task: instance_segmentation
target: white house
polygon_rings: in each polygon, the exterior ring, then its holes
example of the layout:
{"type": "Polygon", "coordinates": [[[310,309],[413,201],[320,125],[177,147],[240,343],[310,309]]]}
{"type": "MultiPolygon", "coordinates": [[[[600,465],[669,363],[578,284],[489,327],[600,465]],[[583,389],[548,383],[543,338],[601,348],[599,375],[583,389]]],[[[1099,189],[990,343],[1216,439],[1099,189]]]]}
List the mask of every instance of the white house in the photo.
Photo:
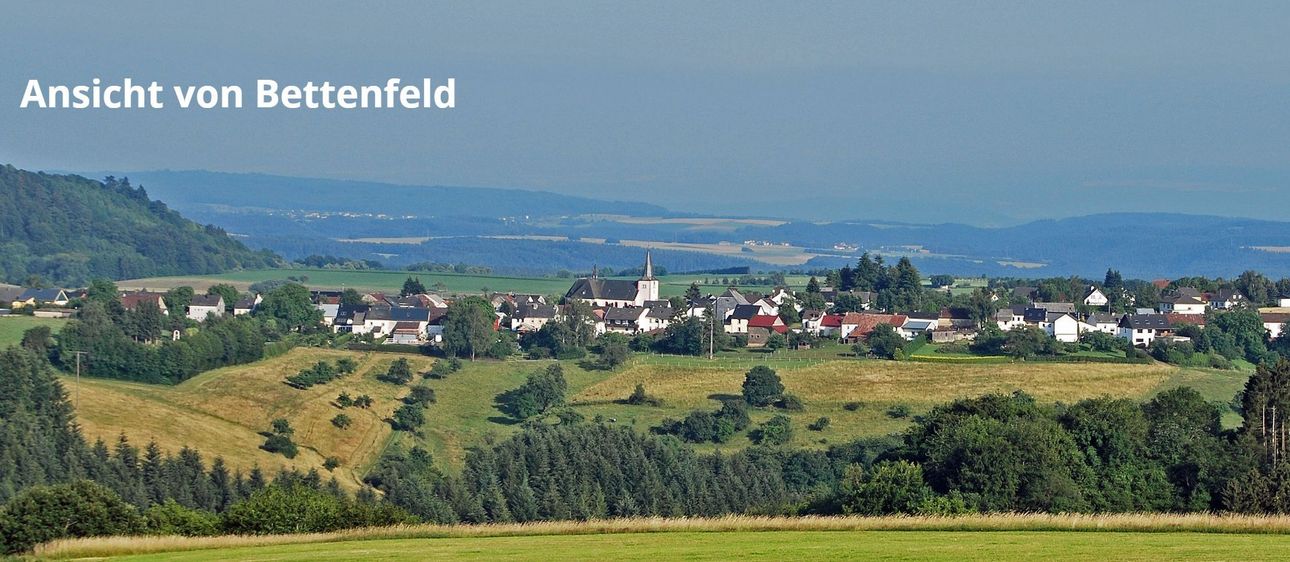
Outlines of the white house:
{"type": "Polygon", "coordinates": [[[1206,303],[1196,297],[1184,294],[1177,294],[1161,297],[1159,305],[1160,313],[1194,314],[1204,314],[1206,310],[1206,303]]]}
{"type": "Polygon", "coordinates": [[[1265,313],[1259,313],[1264,327],[1269,333],[1271,338],[1274,339],[1281,337],[1284,333],[1286,324],[1290,321],[1290,313],[1276,312],[1278,313],[1263,312],[1265,313]]]}
{"type": "MultiPolygon", "coordinates": [[[[243,315],[251,313],[263,300],[261,295],[257,293],[254,296],[241,298],[233,305],[233,315],[243,315]]],[[[332,316],[334,319],[334,314],[332,316]]]]}
{"type": "Polygon", "coordinates": [[[1155,338],[1168,331],[1170,326],[1167,317],[1162,314],[1136,314],[1124,316],[1119,325],[1119,337],[1128,340],[1132,345],[1143,347],[1149,346],[1155,338]]]}
{"type": "Polygon", "coordinates": [[[1230,289],[1221,289],[1212,295],[1209,301],[1209,306],[1214,309],[1227,310],[1240,307],[1246,305],[1248,301],[1247,297],[1238,290],[1230,289]]]}
{"type": "Polygon", "coordinates": [[[605,308],[604,315],[605,331],[632,334],[640,332],[649,311],[648,308],[635,306],[605,308]]]}
{"type": "Polygon", "coordinates": [[[743,305],[737,305],[726,320],[724,327],[725,333],[738,334],[743,334],[748,332],[749,322],[752,318],[763,314],[760,306],[753,304],[745,304],[743,305]]]}
{"type": "Polygon", "coordinates": [[[1109,299],[1107,297],[1101,290],[1096,287],[1090,287],[1090,291],[1084,299],[1083,303],[1088,306],[1095,307],[1101,307],[1105,306],[1109,303],[1109,299]]]}
{"type": "Polygon", "coordinates": [[[1046,332],[1057,340],[1066,343],[1073,343],[1079,341],[1080,329],[1080,323],[1075,317],[1068,313],[1054,312],[1047,314],[1043,326],[1046,332]]]}
{"type": "Polygon", "coordinates": [[[1278,297],[1278,307],[1290,308],[1290,295],[1282,295],[1278,297]]]}
{"type": "Polygon", "coordinates": [[[1093,313],[1086,319],[1086,325],[1090,331],[1098,331],[1114,335],[1118,334],[1119,328],[1120,316],[1115,314],[1105,313],[1093,313]]]}
{"type": "Polygon", "coordinates": [[[225,304],[221,295],[194,295],[186,311],[186,316],[190,319],[196,321],[202,321],[206,319],[208,315],[221,316],[225,313],[225,304]]]}
{"type": "Polygon", "coordinates": [[[539,330],[556,317],[557,311],[556,306],[537,303],[526,303],[518,306],[516,311],[511,315],[511,329],[518,332],[535,332],[539,330]]]}

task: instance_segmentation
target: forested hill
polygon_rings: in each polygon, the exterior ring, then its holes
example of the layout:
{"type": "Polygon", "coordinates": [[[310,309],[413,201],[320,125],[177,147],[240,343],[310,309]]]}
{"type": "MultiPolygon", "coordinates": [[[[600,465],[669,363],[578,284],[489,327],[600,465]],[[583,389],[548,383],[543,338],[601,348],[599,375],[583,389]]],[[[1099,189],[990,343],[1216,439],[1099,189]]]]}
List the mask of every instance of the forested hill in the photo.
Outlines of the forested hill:
{"type": "Polygon", "coordinates": [[[57,175],[25,171],[8,165],[0,166],[0,282],[25,283],[35,274],[45,283],[62,286],[82,286],[95,276],[119,279],[151,276],[214,273],[239,268],[257,268],[273,265],[278,258],[269,252],[254,252],[216,227],[198,225],[170,209],[162,202],[150,200],[142,187],[131,186],[127,180],[110,178],[102,182],[73,175],[57,175]]]}

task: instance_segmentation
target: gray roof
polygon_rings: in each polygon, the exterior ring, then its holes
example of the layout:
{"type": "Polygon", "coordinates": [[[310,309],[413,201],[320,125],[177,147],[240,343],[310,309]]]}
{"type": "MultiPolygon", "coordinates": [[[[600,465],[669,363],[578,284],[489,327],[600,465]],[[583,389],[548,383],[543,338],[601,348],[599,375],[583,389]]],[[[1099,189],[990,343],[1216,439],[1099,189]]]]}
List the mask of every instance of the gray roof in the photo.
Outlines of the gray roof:
{"type": "Polygon", "coordinates": [[[1127,315],[1120,321],[1120,326],[1132,329],[1142,329],[1165,330],[1170,328],[1168,317],[1162,314],[1136,314],[1132,315],[1127,315]]]}
{"type": "Polygon", "coordinates": [[[1074,303],[1053,302],[1035,302],[1032,306],[1035,308],[1042,308],[1049,312],[1060,312],[1073,313],[1076,311],[1076,307],[1074,303]]]}
{"type": "Polygon", "coordinates": [[[605,300],[634,301],[638,291],[636,281],[594,278],[583,278],[576,280],[564,297],[588,300],[605,300]]]}
{"type": "Polygon", "coordinates": [[[1198,298],[1193,296],[1182,294],[1177,294],[1175,295],[1163,296],[1160,300],[1161,303],[1169,303],[1175,305],[1183,304],[1184,305],[1196,305],[1205,304],[1198,298]]]}
{"type": "Polygon", "coordinates": [[[1107,323],[1118,324],[1122,316],[1120,315],[1109,313],[1092,313],[1086,321],[1091,324],[1103,324],[1107,323]]]}
{"type": "Polygon", "coordinates": [[[66,297],[63,290],[58,288],[38,289],[30,288],[23,291],[17,300],[22,300],[33,299],[39,302],[51,302],[66,297]]]}
{"type": "Polygon", "coordinates": [[[612,307],[606,309],[604,318],[606,322],[617,321],[637,321],[647,310],[642,307],[612,307]]]}
{"type": "Polygon", "coordinates": [[[557,310],[554,305],[546,305],[535,303],[527,303],[519,306],[514,315],[517,318],[545,318],[550,319],[556,316],[557,310]]]}
{"type": "Polygon", "coordinates": [[[194,295],[190,302],[190,306],[196,306],[213,307],[224,306],[221,295],[194,295]]]}
{"type": "Polygon", "coordinates": [[[1043,308],[1027,308],[1023,315],[1024,321],[1028,323],[1039,323],[1047,320],[1048,311],[1043,308]]]}
{"type": "Polygon", "coordinates": [[[761,313],[761,307],[756,305],[748,304],[740,304],[735,306],[731,315],[731,318],[736,319],[741,319],[746,320],[761,313]]]}

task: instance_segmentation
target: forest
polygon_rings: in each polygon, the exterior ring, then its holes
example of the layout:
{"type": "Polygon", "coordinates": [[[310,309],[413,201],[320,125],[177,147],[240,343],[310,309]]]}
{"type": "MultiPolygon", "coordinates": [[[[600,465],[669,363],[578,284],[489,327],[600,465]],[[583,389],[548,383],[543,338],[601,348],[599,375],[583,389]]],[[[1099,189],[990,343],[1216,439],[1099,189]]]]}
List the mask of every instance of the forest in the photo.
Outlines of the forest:
{"type": "Polygon", "coordinates": [[[219,228],[194,224],[159,201],[150,200],[145,189],[132,185],[127,178],[108,177],[101,182],[77,176],[29,172],[8,165],[0,166],[0,281],[31,286],[83,286],[96,277],[121,279],[167,275],[218,273],[234,269],[271,267],[281,261],[269,251],[252,251],[219,228]]]}

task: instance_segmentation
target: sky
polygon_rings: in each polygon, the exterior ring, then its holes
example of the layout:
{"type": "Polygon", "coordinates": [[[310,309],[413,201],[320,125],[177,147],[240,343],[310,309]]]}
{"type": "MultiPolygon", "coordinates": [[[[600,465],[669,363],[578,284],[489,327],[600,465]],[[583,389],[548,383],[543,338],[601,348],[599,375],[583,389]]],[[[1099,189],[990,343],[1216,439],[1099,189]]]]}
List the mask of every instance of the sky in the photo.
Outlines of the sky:
{"type": "Polygon", "coordinates": [[[1115,211],[1164,211],[1290,219],[1290,2],[852,2],[457,2],[386,2],[373,9],[346,2],[15,4],[0,21],[0,159],[27,169],[69,170],[197,169],[432,185],[513,187],[606,198],[649,201],[680,211],[821,219],[883,219],[992,225],[1115,211]],[[61,84],[125,78],[169,84],[239,84],[251,94],[256,79],[366,84],[388,79],[456,78],[456,108],[449,110],[44,110],[18,107],[28,79],[61,84]]]}

